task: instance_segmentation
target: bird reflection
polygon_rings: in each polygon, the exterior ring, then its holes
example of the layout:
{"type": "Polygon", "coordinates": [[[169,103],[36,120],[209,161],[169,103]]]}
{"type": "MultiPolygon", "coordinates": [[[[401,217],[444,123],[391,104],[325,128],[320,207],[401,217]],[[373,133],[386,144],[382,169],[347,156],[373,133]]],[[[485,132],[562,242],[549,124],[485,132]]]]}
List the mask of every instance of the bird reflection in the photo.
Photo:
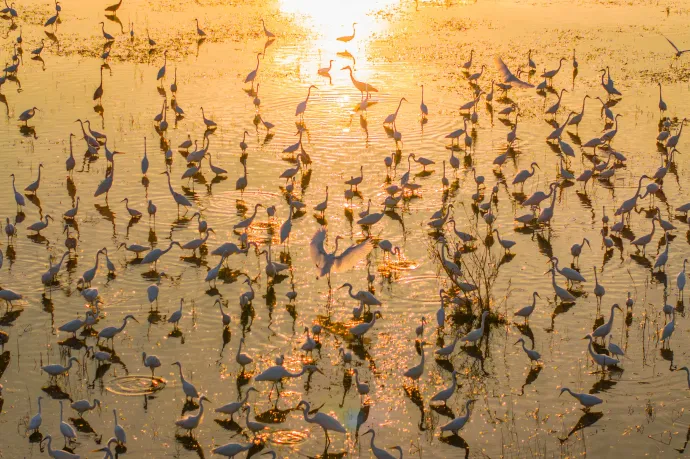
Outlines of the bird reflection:
{"type": "Polygon", "coordinates": [[[591,426],[596,423],[599,419],[603,417],[603,412],[590,412],[583,414],[575,425],[566,436],[565,438],[558,438],[562,443],[566,441],[575,433],[586,428],[591,426]]]}

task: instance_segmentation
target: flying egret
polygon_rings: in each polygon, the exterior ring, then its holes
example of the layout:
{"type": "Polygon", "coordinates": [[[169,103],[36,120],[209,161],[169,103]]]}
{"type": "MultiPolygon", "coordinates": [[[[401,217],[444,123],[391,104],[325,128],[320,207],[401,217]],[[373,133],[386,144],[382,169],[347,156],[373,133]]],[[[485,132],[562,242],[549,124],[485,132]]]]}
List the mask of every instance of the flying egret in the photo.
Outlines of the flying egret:
{"type": "MultiPolygon", "coordinates": [[[[332,272],[343,272],[352,268],[369,254],[373,248],[372,240],[368,238],[358,244],[352,245],[343,251],[340,255],[336,255],[338,248],[338,241],[343,238],[336,235],[335,242],[335,248],[331,253],[325,250],[324,244],[327,233],[325,228],[320,228],[314,235],[310,243],[310,255],[312,260],[315,264],[320,276],[328,275],[332,272]]],[[[377,301],[369,304],[377,305],[381,303],[377,301]]]]}
{"type": "Polygon", "coordinates": [[[530,88],[534,87],[532,84],[522,81],[511,72],[501,58],[497,56],[495,59],[495,63],[497,68],[503,79],[503,82],[514,86],[522,89],[526,88],[530,88]]]}

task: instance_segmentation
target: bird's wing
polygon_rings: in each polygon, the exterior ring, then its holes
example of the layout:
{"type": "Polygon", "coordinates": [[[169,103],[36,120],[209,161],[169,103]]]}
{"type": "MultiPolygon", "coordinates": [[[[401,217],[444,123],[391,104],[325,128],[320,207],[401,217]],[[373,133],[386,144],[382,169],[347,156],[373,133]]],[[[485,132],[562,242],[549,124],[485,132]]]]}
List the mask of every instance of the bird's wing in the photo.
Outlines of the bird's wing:
{"type": "Polygon", "coordinates": [[[530,88],[535,87],[531,84],[523,81],[518,78],[509,70],[507,66],[499,56],[496,56],[495,61],[496,67],[503,77],[505,83],[510,83],[520,88],[530,88]]]}
{"type": "Polygon", "coordinates": [[[344,251],[339,255],[335,257],[333,270],[337,272],[346,271],[354,266],[368,255],[374,247],[370,239],[368,239],[358,244],[351,246],[344,251]]]}
{"type": "Polygon", "coordinates": [[[310,255],[313,261],[318,268],[322,268],[325,263],[326,255],[324,244],[325,239],[326,235],[326,229],[321,227],[314,235],[310,243],[310,255]]]}
{"type": "Polygon", "coordinates": [[[664,37],[668,42],[676,51],[677,52],[679,52],[679,50],[675,44],[669,39],[665,36],[664,37]]]}

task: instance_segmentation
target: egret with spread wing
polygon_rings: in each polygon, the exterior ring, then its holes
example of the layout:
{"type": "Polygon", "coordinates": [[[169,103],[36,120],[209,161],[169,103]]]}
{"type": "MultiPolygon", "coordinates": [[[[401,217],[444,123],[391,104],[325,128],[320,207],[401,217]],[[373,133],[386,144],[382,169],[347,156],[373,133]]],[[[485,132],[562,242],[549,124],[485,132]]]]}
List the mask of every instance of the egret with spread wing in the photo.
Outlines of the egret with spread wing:
{"type": "Polygon", "coordinates": [[[326,230],[322,228],[316,232],[311,241],[310,246],[310,254],[321,276],[327,275],[331,272],[342,272],[348,270],[353,267],[370,253],[373,248],[370,238],[358,244],[353,245],[343,251],[340,255],[336,255],[338,248],[338,241],[343,238],[338,235],[335,239],[335,247],[332,253],[326,252],[324,245],[326,234],[326,230]]]}
{"type": "Polygon", "coordinates": [[[501,74],[505,83],[508,83],[516,87],[521,88],[530,88],[535,87],[531,84],[521,80],[517,77],[509,70],[507,66],[500,57],[496,56],[495,61],[498,70],[501,74]]]}
{"type": "Polygon", "coordinates": [[[669,39],[665,36],[664,37],[674,49],[675,51],[675,57],[679,58],[680,57],[681,57],[683,53],[690,52],[690,49],[681,50],[669,39]]]}

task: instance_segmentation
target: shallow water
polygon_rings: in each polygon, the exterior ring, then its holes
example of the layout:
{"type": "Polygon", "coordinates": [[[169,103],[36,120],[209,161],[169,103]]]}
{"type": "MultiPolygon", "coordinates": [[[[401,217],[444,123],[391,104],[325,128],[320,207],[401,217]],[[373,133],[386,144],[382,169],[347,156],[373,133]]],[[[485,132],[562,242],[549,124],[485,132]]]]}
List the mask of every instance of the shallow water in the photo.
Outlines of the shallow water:
{"type": "MultiPolygon", "coordinates": [[[[683,2],[670,3],[668,11],[655,2],[474,2],[324,2],[288,1],[243,3],[125,1],[118,14],[121,25],[103,16],[102,2],[66,1],[56,30],[40,26],[55,11],[50,4],[28,0],[17,6],[25,50],[17,79],[2,86],[7,115],[0,124],[0,155],[21,190],[35,179],[39,162],[45,164],[37,199],[28,200],[12,246],[4,239],[0,285],[25,295],[0,320],[0,329],[11,335],[0,360],[2,398],[0,453],[7,457],[45,456],[25,431],[39,395],[44,395],[42,434],[59,437],[59,399],[100,398],[104,409],[87,414],[74,451],[84,457],[100,457],[91,451],[112,436],[114,407],[128,433],[126,457],[206,457],[219,444],[248,441],[252,434],[208,411],[192,442],[173,423],[187,408],[173,361],[180,360],[187,378],[212,400],[211,409],[239,399],[251,384],[261,392],[250,396],[253,414],[271,425],[263,440],[282,457],[324,457],[323,431],[304,422],[296,406],[302,398],[342,421],[348,434],[333,434],[328,457],[371,457],[365,430],[374,427],[378,447],[402,446],[406,457],[605,455],[614,453],[678,456],[689,439],[685,373],[670,371],[686,364],[687,323],[675,279],[689,253],[687,219],[673,209],[690,201],[685,134],[655,204],[678,229],[671,232],[667,278],[650,269],[665,246],[659,231],[641,258],[629,241],[651,231],[650,199],[641,200],[628,228],[611,252],[601,247],[602,207],[614,223],[613,211],[634,193],[640,174],[654,174],[664,156],[655,141],[659,128],[657,80],[661,82],[675,133],[690,101],[688,55],[675,61],[661,32],[680,45],[690,46],[685,24],[689,10],[683,2]],[[559,170],[558,154],[544,140],[552,129],[543,113],[566,87],[558,122],[580,107],[584,95],[605,97],[598,70],[607,65],[624,97],[611,109],[621,116],[613,147],[628,158],[610,181],[559,187],[551,227],[523,230],[512,219],[524,213],[511,178],[535,160],[541,167],[524,186],[523,194],[546,189],[559,170]],[[338,234],[349,244],[363,240],[366,231],[355,223],[370,197],[377,212],[388,184],[383,158],[397,152],[391,181],[398,184],[410,152],[434,160],[430,175],[411,165],[421,192],[371,229],[376,240],[388,239],[401,248],[405,263],[390,264],[379,248],[353,270],[319,280],[309,257],[308,242],[321,223],[311,210],[330,191],[326,215],[329,249],[338,234]],[[464,125],[458,107],[474,97],[461,66],[475,49],[472,73],[488,65],[478,84],[487,92],[498,75],[492,59],[500,54],[511,69],[526,68],[529,48],[539,70],[556,68],[559,57],[568,57],[545,99],[533,90],[509,91],[521,112],[514,151],[499,175],[491,161],[504,150],[511,124],[497,114],[507,102],[479,103],[471,151],[456,173],[447,165],[450,190],[441,189],[442,163],[450,158],[446,134],[464,125]],[[451,288],[436,256],[438,234],[428,232],[427,219],[444,203],[452,203],[459,229],[478,235],[477,251],[462,256],[471,282],[483,273],[491,282],[480,281],[482,306],[491,308],[490,326],[479,347],[457,350],[449,362],[433,360],[432,351],[479,326],[480,304],[476,296],[472,311],[447,305],[448,322],[441,339],[434,330],[439,288],[451,288]],[[119,324],[126,313],[137,317],[113,343],[118,361],[104,368],[84,356],[84,346],[96,344],[93,336],[72,340],[56,328],[87,310],[75,283],[104,245],[118,270],[109,277],[102,259],[94,282],[104,303],[97,329],[119,324]],[[179,216],[161,173],[170,169],[174,188],[188,196],[215,232],[197,257],[174,247],[155,267],[163,276],[157,311],[151,312],[145,292],[158,274],[115,247],[123,242],[166,247],[171,239],[183,243],[199,237],[191,211],[179,216]],[[239,242],[231,227],[251,213],[256,203],[278,207],[273,225],[261,208],[249,237],[291,265],[286,278],[269,281],[255,253],[233,256],[214,289],[203,278],[220,260],[209,253],[224,241],[239,242]],[[303,146],[313,160],[310,174],[300,174],[294,194],[308,206],[306,214],[294,219],[289,244],[279,244],[278,229],[289,213],[281,172],[294,165],[280,152],[297,140],[294,107],[306,97],[308,85],[315,84],[304,119],[303,146]],[[299,370],[304,327],[318,322],[326,327],[312,359],[323,373],[288,381],[278,402],[267,383],[250,380],[282,353],[290,370],[299,370]],[[628,354],[618,369],[603,374],[591,363],[583,337],[607,318],[612,303],[624,304],[629,290],[636,306],[614,318],[613,338],[628,354]],[[556,306],[549,276],[543,274],[553,253],[569,266],[571,245],[587,237],[591,242],[578,261],[587,282],[576,288],[576,304],[556,306]],[[373,287],[383,315],[361,345],[350,338],[353,302],[339,286],[345,281],[366,290],[366,268],[377,275],[373,287]],[[191,182],[179,179],[188,164],[175,147],[189,136],[203,142],[200,108],[220,126],[209,138],[212,161],[230,173],[215,180],[206,163],[191,182]],[[127,153],[116,157],[114,184],[108,199],[92,197],[106,170],[105,155],[89,161],[76,118],[91,119],[93,129],[108,134],[109,148],[127,153]],[[474,213],[472,165],[487,180],[486,198],[498,182],[494,229],[517,243],[509,257],[486,234],[486,223],[474,213]],[[61,216],[78,198],[82,200],[72,234],[79,239],[78,251],[48,290],[39,282],[51,256],[60,257],[64,251],[61,216]],[[187,115],[177,121],[168,109],[169,128],[163,137],[173,149],[173,164],[167,165],[154,121],[177,69],[177,101],[187,115]],[[413,329],[427,316],[425,373],[415,388],[401,374],[420,360],[413,329]],[[338,355],[341,345],[353,351],[354,365],[372,389],[364,407],[338,355]],[[261,117],[276,125],[270,137],[259,123],[244,77],[256,66],[256,52],[263,52],[258,76],[261,117]],[[101,19],[116,38],[103,79],[104,93],[99,105],[92,100],[102,62],[101,19]],[[358,110],[360,96],[341,67],[353,65],[356,77],[379,89],[365,115],[358,110]],[[665,322],[661,308],[667,303],[679,306],[671,347],[664,350],[656,335],[665,322]],[[572,397],[558,395],[562,386],[599,395],[605,402],[585,415],[572,397]],[[82,363],[53,388],[41,365],[66,362],[73,355],[82,363]],[[469,398],[477,400],[460,437],[439,434],[439,427],[462,413],[469,398]],[[431,409],[429,399],[448,384],[454,367],[461,386],[445,408],[431,409]],[[402,105],[396,124],[404,142],[397,144],[381,124],[403,96],[411,102],[402,105]],[[149,198],[159,207],[155,220],[129,221],[122,198],[144,213],[149,198]],[[542,295],[527,328],[511,313],[530,302],[534,289],[542,295]],[[522,335],[542,354],[543,366],[533,368],[515,341],[522,335]],[[248,188],[241,194],[233,186],[242,173],[240,141],[246,128],[248,188]],[[142,350],[162,359],[155,388],[141,361],[142,350]],[[348,202],[343,181],[358,174],[365,167],[361,195],[348,202]],[[247,290],[240,272],[253,277],[256,296],[251,308],[241,309],[238,297],[247,290]],[[241,338],[255,362],[243,371],[234,360],[241,338]],[[47,214],[56,218],[38,238],[25,228],[47,214]],[[69,181],[63,168],[73,132],[76,169],[69,181]],[[166,320],[185,297],[184,315],[177,333],[166,320]],[[606,292],[600,309],[593,293],[593,265],[606,292]],[[147,187],[139,171],[146,137],[150,164],[147,187]],[[35,104],[41,111],[21,130],[18,114],[35,104]],[[214,300],[221,299],[233,323],[224,331],[214,300]],[[430,113],[427,123],[419,123],[420,84],[430,113]],[[163,95],[154,80],[168,49],[163,95]],[[42,62],[29,59],[41,38],[47,40],[42,62]],[[351,22],[358,22],[355,40],[346,45],[334,39],[351,33],[351,22]],[[196,42],[194,17],[198,17],[208,39],[196,42]],[[279,37],[266,44],[259,18],[279,37]],[[331,80],[316,74],[334,58],[331,80]],[[575,47],[580,67],[574,77],[570,58],[575,47]],[[146,43],[146,28],[158,44],[151,51],[146,43]],[[128,35],[128,22],[134,22],[135,40],[128,35]],[[294,303],[284,296],[294,288],[294,303]]],[[[601,134],[600,103],[590,100],[578,131],[569,128],[563,138],[577,151],[569,166],[577,177],[590,164],[577,145],[601,134]]],[[[9,62],[18,29],[1,20],[0,55],[9,62]]],[[[1,193],[0,214],[14,219],[16,210],[8,180],[1,193]]],[[[444,237],[456,240],[449,227],[444,237]]]]}

